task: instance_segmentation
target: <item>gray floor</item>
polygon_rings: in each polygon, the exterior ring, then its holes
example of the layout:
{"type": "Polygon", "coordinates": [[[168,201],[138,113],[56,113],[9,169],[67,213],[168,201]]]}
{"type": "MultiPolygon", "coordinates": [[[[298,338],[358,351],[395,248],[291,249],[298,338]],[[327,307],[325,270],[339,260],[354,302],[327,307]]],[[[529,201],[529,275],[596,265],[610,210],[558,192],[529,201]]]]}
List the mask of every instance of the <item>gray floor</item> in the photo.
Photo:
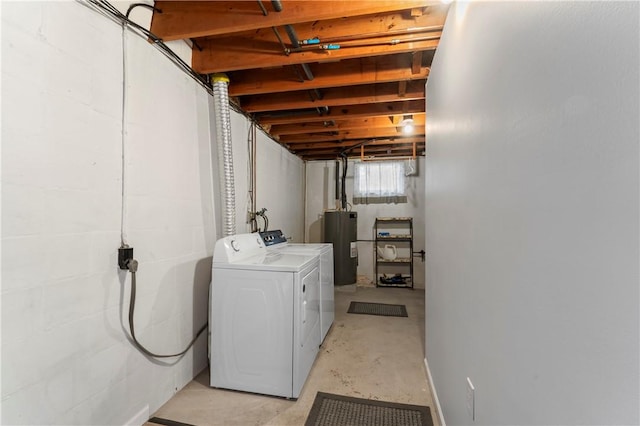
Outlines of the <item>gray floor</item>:
{"type": "Polygon", "coordinates": [[[438,425],[436,411],[428,385],[424,363],[424,291],[393,288],[370,288],[347,286],[336,289],[336,318],[329,332],[298,400],[292,401],[280,398],[212,388],[208,387],[209,373],[207,369],[156,412],[153,416],[200,426],[213,425],[303,425],[314,400],[317,391],[378,400],[419,405],[428,405],[431,409],[434,425],[438,425]],[[350,314],[346,313],[351,301],[388,303],[406,305],[409,318],[350,314]]]}

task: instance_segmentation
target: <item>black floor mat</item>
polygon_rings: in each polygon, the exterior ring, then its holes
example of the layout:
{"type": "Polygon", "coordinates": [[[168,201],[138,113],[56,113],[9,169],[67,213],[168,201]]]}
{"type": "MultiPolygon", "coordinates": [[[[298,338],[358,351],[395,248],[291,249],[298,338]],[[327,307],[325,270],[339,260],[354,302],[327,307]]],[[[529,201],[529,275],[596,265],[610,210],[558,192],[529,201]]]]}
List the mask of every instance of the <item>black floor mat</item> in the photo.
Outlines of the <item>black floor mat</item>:
{"type": "Polygon", "coordinates": [[[395,403],[357,398],[318,392],[304,426],[334,426],[339,425],[362,426],[434,426],[429,407],[395,403]]]}
{"type": "Polygon", "coordinates": [[[377,303],[359,302],[352,301],[347,312],[347,313],[362,314],[386,316],[408,317],[407,311],[405,305],[398,305],[377,303]]]}
{"type": "Polygon", "coordinates": [[[162,418],[154,417],[150,419],[149,418],[149,422],[155,424],[169,426],[195,426],[193,425],[179,422],[162,418]]]}

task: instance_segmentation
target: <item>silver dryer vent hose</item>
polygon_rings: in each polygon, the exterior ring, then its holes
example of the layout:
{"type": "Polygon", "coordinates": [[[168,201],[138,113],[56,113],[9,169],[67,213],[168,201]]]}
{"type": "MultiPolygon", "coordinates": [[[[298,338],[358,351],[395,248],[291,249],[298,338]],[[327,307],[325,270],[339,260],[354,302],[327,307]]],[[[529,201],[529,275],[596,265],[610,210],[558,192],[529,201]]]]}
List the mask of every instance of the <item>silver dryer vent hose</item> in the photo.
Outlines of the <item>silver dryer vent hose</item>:
{"type": "Polygon", "coordinates": [[[223,236],[228,236],[236,234],[235,217],[236,217],[233,160],[230,119],[230,111],[228,91],[229,80],[227,76],[223,74],[215,74],[213,77],[213,88],[216,134],[216,140],[218,147],[218,159],[220,178],[224,186],[222,193],[222,202],[224,207],[223,230],[223,236]]]}

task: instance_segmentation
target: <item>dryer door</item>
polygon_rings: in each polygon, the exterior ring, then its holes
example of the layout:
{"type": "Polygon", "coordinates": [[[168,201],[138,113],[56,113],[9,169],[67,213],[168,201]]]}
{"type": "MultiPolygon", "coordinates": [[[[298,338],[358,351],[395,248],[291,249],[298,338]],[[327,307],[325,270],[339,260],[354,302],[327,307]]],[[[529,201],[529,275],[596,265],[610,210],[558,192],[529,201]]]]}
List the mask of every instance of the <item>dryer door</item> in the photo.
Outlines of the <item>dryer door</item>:
{"type": "Polygon", "coordinates": [[[324,250],[320,257],[320,271],[321,275],[320,280],[320,310],[321,332],[321,342],[323,342],[334,320],[335,314],[334,291],[334,276],[333,249],[329,248],[328,250],[324,250]]]}
{"type": "Polygon", "coordinates": [[[319,350],[320,339],[319,306],[319,269],[317,265],[306,273],[301,273],[300,280],[296,284],[296,305],[294,309],[294,348],[293,355],[294,359],[293,380],[293,398],[298,397],[304,384],[319,350]]]}
{"type": "Polygon", "coordinates": [[[211,347],[210,383],[212,387],[217,387],[292,398],[292,352],[293,340],[292,329],[294,290],[294,273],[219,269],[214,268],[211,295],[212,302],[210,315],[211,347]]]}

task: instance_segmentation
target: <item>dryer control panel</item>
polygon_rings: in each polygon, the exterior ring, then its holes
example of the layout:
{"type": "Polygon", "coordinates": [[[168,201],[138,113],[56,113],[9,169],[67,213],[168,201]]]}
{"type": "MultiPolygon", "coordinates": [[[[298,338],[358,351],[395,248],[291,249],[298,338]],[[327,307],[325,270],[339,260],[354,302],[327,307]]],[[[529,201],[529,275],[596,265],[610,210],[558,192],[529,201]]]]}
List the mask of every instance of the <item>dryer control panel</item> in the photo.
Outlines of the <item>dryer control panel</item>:
{"type": "Polygon", "coordinates": [[[286,243],[287,239],[286,238],[281,230],[274,230],[272,231],[259,232],[260,236],[264,242],[265,246],[272,246],[278,244],[286,243]]]}
{"type": "Polygon", "coordinates": [[[266,249],[262,239],[256,233],[251,234],[239,234],[225,237],[218,240],[214,248],[213,263],[227,263],[242,260],[257,254],[262,254],[266,253],[266,249]]]}

